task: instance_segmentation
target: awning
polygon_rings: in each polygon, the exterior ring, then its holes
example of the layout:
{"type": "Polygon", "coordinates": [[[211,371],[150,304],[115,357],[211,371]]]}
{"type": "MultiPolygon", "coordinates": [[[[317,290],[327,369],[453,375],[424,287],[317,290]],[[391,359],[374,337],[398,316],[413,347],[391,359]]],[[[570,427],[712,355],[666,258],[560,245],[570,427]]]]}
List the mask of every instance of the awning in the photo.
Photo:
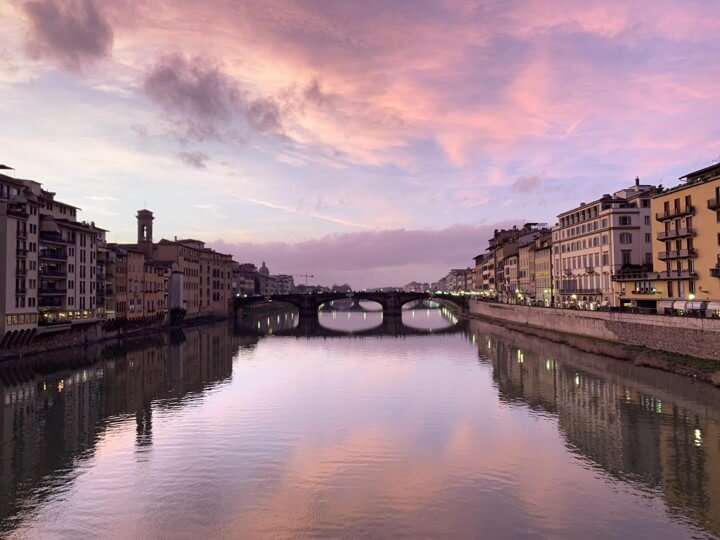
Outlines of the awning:
{"type": "Polygon", "coordinates": [[[690,301],[692,302],[687,302],[686,310],[702,310],[706,309],[707,303],[708,302],[700,301],[690,301]]]}
{"type": "Polygon", "coordinates": [[[660,310],[669,309],[673,309],[673,301],[669,301],[663,300],[657,302],[657,309],[660,310]]]}
{"type": "Polygon", "coordinates": [[[688,309],[687,306],[688,302],[684,300],[679,300],[681,301],[674,301],[671,309],[684,311],[688,309]]]}
{"type": "Polygon", "coordinates": [[[716,312],[714,313],[720,312],[720,302],[716,301],[712,301],[707,303],[707,305],[706,309],[711,312],[716,312]]]}

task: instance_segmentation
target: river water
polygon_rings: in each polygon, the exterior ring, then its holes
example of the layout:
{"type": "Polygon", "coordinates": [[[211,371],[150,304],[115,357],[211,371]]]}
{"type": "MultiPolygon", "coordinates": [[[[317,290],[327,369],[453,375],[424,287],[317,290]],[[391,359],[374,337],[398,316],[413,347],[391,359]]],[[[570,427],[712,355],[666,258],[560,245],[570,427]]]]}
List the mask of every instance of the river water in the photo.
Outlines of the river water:
{"type": "Polygon", "coordinates": [[[703,538],[720,536],[720,390],[673,375],[593,355],[477,321],[461,322],[443,310],[420,307],[404,312],[401,324],[372,311],[321,312],[317,329],[293,330],[298,316],[291,313],[260,315],[236,329],[231,323],[192,328],[141,340],[99,345],[2,366],[0,434],[0,536],[14,538],[189,538],[384,537],[551,538],[703,538]]]}

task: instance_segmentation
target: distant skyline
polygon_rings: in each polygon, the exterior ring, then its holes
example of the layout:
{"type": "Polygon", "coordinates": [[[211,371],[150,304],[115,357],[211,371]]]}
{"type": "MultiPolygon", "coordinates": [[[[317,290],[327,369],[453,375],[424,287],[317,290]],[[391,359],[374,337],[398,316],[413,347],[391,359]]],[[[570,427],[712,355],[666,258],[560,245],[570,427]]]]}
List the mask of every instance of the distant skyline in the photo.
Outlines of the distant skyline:
{"type": "Polygon", "coordinates": [[[197,237],[241,260],[267,264],[274,273],[315,274],[317,283],[348,282],[359,288],[439,279],[450,267],[466,267],[485,247],[493,228],[529,221],[554,223],[557,213],[631,184],[637,175],[643,183],[677,184],[677,178],[720,157],[718,21],[711,1],[557,1],[369,0],[361,2],[266,0],[188,2],[69,0],[0,1],[0,162],[16,168],[16,176],[41,181],[61,199],[83,208],[80,217],[110,230],[109,241],[133,241],[136,210],[148,206],[156,215],[155,237],[197,237]]]}

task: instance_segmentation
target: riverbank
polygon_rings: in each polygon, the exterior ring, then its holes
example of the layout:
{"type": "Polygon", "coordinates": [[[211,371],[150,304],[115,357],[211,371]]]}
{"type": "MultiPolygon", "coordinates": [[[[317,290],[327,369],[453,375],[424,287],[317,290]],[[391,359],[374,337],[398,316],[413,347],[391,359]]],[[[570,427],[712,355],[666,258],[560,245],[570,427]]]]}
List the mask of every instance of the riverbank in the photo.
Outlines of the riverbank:
{"type": "Polygon", "coordinates": [[[491,303],[471,300],[468,317],[483,320],[524,334],[542,338],[556,343],[570,346],[583,352],[591,353],[631,362],[637,365],[663,370],[720,386],[720,323],[716,321],[678,320],[674,318],[658,317],[650,321],[642,320],[643,316],[611,313],[583,312],[491,303]],[[624,336],[638,336],[634,339],[623,340],[624,336]],[[663,334],[662,339],[652,340],[659,334],[663,334]],[[718,324],[717,330],[712,323],[718,324]],[[694,327],[687,328],[688,323],[694,327]]]}
{"type": "Polygon", "coordinates": [[[116,330],[106,331],[101,327],[100,322],[77,327],[51,334],[44,334],[39,336],[27,346],[0,351],[0,363],[15,359],[28,357],[75,348],[80,348],[106,342],[149,336],[178,329],[188,328],[230,320],[230,317],[204,316],[186,320],[177,325],[164,324],[144,327],[131,330],[116,330]]]}

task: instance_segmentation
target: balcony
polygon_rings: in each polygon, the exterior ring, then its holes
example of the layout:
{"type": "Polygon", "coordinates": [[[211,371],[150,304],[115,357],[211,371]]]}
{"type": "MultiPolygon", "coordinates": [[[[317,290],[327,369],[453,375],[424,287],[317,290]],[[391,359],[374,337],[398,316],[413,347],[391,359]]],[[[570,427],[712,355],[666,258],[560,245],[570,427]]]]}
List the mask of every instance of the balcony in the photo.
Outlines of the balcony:
{"type": "Polygon", "coordinates": [[[27,268],[19,267],[17,267],[16,270],[16,276],[19,277],[25,277],[27,274],[27,268]]]}
{"type": "Polygon", "coordinates": [[[21,219],[27,219],[29,218],[29,214],[23,210],[8,208],[6,212],[8,216],[10,216],[21,219]]]}
{"type": "Polygon", "coordinates": [[[16,295],[25,295],[26,293],[26,288],[22,287],[16,287],[15,291],[16,295]]]}
{"type": "Polygon", "coordinates": [[[713,210],[715,211],[720,210],[720,197],[715,197],[717,198],[710,199],[707,201],[707,205],[708,209],[713,210]]]}
{"type": "Polygon", "coordinates": [[[696,257],[698,252],[693,248],[691,249],[684,249],[667,251],[659,252],[657,257],[661,260],[669,260],[674,259],[696,257]]]}
{"type": "Polygon", "coordinates": [[[710,269],[710,273],[711,277],[713,277],[720,278],[720,267],[715,267],[710,269]]]}
{"type": "Polygon", "coordinates": [[[585,269],[585,273],[590,274],[595,274],[595,271],[594,266],[586,266],[585,269]]]}
{"type": "Polygon", "coordinates": [[[688,270],[684,270],[682,271],[673,271],[669,272],[665,271],[656,273],[656,276],[652,279],[665,280],[697,280],[697,272],[688,270]]]}
{"type": "Polygon", "coordinates": [[[47,268],[40,268],[39,273],[40,277],[57,278],[66,278],[67,274],[64,270],[47,268]]]}
{"type": "Polygon", "coordinates": [[[16,234],[17,238],[27,238],[27,230],[24,230],[18,229],[16,234]]]}
{"type": "Polygon", "coordinates": [[[27,249],[22,248],[18,248],[17,250],[16,248],[16,256],[19,257],[26,257],[27,255],[27,249]]]}
{"type": "Polygon", "coordinates": [[[42,308],[46,308],[50,307],[55,308],[62,308],[64,304],[62,299],[60,298],[49,296],[45,296],[47,297],[42,297],[38,298],[38,307],[42,308]]]}
{"type": "Polygon", "coordinates": [[[652,295],[656,293],[656,289],[654,288],[640,288],[642,289],[637,289],[630,291],[631,294],[636,295],[652,295]]]}
{"type": "Polygon", "coordinates": [[[681,217],[695,215],[696,211],[696,207],[692,205],[688,205],[683,208],[676,208],[670,209],[666,212],[656,213],[655,219],[661,222],[681,217]]]}
{"type": "Polygon", "coordinates": [[[696,232],[694,228],[682,228],[673,230],[660,232],[657,235],[657,239],[661,241],[690,236],[695,236],[696,232]]]}
{"type": "Polygon", "coordinates": [[[567,269],[563,271],[566,276],[570,276],[573,275],[573,271],[570,269],[567,269]]]}
{"type": "Polygon", "coordinates": [[[67,293],[67,289],[64,287],[42,287],[38,289],[38,296],[49,296],[64,295],[67,293]]]}
{"type": "Polygon", "coordinates": [[[50,260],[63,261],[67,260],[67,254],[61,251],[57,250],[52,250],[46,249],[48,250],[40,250],[38,257],[42,260],[50,260]]]}
{"type": "Polygon", "coordinates": [[[41,243],[51,243],[65,245],[70,244],[74,244],[74,242],[67,240],[63,239],[59,233],[54,233],[45,231],[39,233],[41,243]]]}
{"type": "Polygon", "coordinates": [[[571,288],[562,288],[558,291],[562,294],[576,294],[581,295],[579,294],[590,295],[599,295],[603,293],[602,289],[597,289],[575,288],[569,287],[571,288]]]}

